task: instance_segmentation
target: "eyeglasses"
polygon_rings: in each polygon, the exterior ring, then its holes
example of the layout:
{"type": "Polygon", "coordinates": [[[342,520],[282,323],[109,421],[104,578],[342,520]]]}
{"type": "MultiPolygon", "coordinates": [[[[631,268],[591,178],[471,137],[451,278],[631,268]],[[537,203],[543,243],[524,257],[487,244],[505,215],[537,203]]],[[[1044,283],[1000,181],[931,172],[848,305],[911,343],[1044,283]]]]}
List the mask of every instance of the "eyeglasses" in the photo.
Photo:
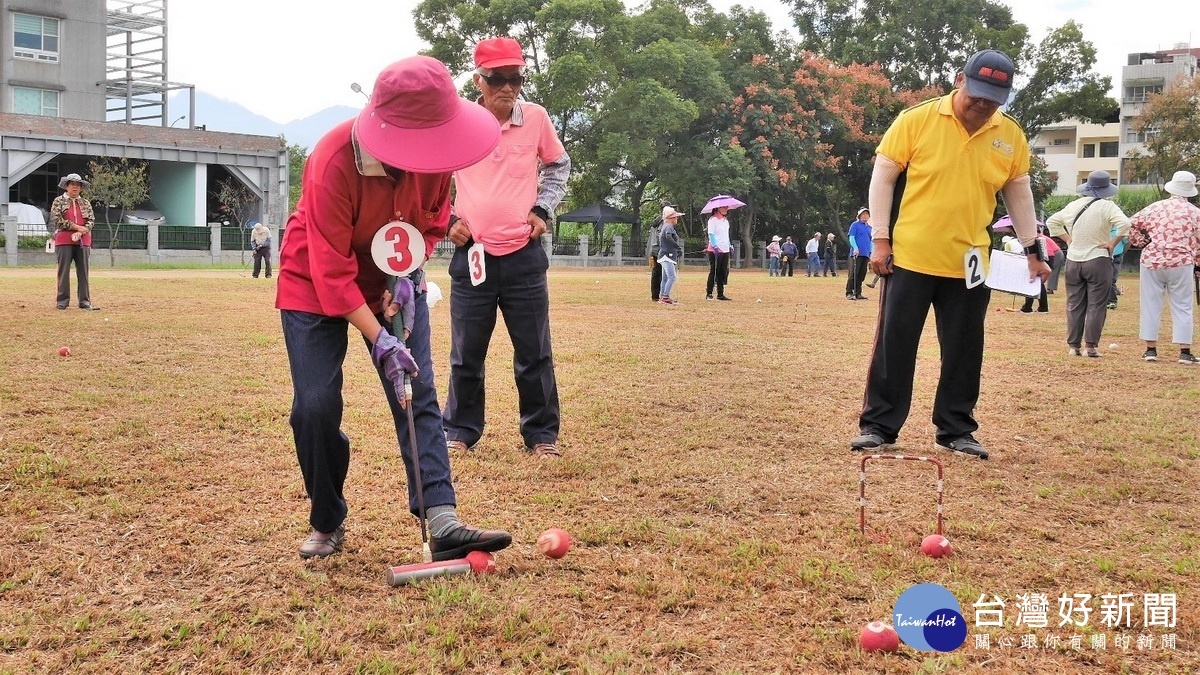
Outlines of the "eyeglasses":
{"type": "Polygon", "coordinates": [[[520,74],[509,77],[494,74],[492,75],[481,75],[482,78],[490,87],[498,89],[503,88],[506,84],[511,85],[515,88],[520,88],[523,84],[525,80],[525,76],[520,74]]]}

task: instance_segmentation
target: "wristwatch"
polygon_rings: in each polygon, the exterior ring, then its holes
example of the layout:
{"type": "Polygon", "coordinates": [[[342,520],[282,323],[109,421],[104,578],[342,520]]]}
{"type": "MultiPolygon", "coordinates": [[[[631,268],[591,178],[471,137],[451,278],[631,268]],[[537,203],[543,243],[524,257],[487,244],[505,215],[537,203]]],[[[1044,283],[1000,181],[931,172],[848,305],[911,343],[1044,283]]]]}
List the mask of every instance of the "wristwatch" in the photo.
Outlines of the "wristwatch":
{"type": "Polygon", "coordinates": [[[536,205],[531,208],[531,212],[535,214],[545,222],[549,224],[551,221],[550,215],[546,209],[540,205],[536,205]]]}
{"type": "Polygon", "coordinates": [[[1038,260],[1042,262],[1049,262],[1045,244],[1041,237],[1037,237],[1032,245],[1023,248],[1025,255],[1036,255],[1038,260]]]}

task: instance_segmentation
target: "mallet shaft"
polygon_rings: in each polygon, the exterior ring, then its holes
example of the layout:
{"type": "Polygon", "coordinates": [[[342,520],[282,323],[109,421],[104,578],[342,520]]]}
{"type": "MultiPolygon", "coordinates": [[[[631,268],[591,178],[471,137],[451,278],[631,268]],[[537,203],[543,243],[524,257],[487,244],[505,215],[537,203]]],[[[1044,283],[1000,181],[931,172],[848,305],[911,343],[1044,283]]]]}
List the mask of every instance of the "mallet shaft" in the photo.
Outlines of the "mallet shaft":
{"type": "Polygon", "coordinates": [[[470,563],[464,558],[444,561],[422,563],[390,567],[387,573],[387,580],[389,585],[395,587],[441,576],[449,576],[469,574],[473,571],[470,563]]]}

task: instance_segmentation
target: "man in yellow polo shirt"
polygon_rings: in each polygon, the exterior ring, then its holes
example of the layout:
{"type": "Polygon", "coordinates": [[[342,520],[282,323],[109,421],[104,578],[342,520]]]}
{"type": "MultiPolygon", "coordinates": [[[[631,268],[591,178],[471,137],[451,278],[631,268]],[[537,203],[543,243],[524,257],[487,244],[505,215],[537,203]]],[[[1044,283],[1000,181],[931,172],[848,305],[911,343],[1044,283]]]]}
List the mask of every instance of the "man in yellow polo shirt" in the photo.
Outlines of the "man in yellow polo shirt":
{"type": "Polygon", "coordinates": [[[978,400],[989,289],[983,284],[991,238],[987,230],[996,205],[996,192],[1001,192],[1028,261],[1030,277],[1049,277],[1044,254],[1038,251],[1033,200],[1028,173],[1031,152],[1019,123],[998,110],[1010,96],[1015,69],[1011,58],[993,49],[975,53],[958,76],[952,93],[907,109],[894,121],[879,144],[869,191],[869,207],[873,215],[871,269],[883,278],[875,342],[860,421],[860,435],[851,441],[851,450],[877,450],[894,444],[910,410],[917,349],[929,308],[933,306],[941,352],[941,369],[932,418],[937,429],[936,446],[956,453],[987,460],[989,454],[973,435],[979,427],[972,414],[978,400]]]}

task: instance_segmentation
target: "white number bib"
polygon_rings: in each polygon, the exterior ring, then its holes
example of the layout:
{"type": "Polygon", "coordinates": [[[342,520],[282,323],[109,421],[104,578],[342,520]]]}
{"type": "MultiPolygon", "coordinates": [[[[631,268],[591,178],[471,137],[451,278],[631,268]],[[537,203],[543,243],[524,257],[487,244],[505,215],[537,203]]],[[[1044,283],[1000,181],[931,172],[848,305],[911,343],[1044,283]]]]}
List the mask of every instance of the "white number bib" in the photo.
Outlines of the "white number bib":
{"type": "Polygon", "coordinates": [[[373,261],[386,274],[398,276],[406,276],[421,266],[425,256],[425,243],[423,237],[413,224],[402,221],[391,221],[377,231],[372,240],[371,251],[373,261]]]}
{"type": "Polygon", "coordinates": [[[485,249],[482,243],[477,242],[470,247],[467,252],[469,275],[470,280],[473,286],[477,286],[483,283],[486,279],[485,249]]]}
{"type": "Polygon", "coordinates": [[[975,288],[984,282],[982,255],[979,247],[972,247],[966,253],[964,257],[964,274],[966,286],[969,289],[975,288]]]}

